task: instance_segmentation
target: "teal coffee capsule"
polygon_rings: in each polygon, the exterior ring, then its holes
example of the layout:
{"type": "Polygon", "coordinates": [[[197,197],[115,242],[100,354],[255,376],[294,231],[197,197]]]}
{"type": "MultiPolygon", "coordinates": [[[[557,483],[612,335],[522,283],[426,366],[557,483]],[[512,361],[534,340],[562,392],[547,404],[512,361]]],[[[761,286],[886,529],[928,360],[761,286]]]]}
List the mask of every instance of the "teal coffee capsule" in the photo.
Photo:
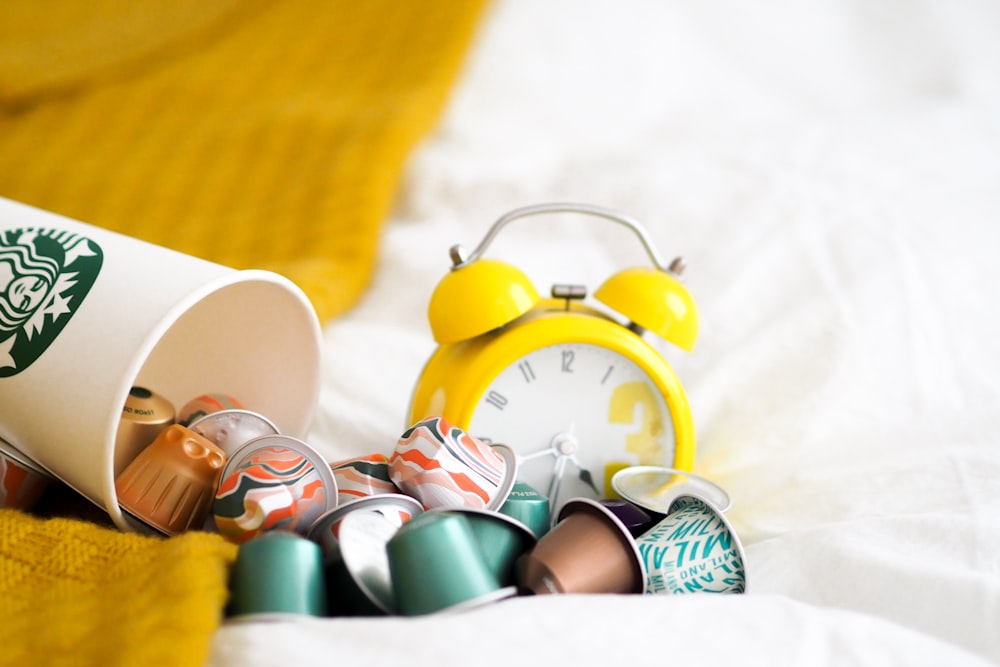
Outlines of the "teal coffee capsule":
{"type": "Polygon", "coordinates": [[[673,502],[674,511],[637,539],[638,547],[647,571],[647,594],[732,593],[744,593],[746,589],[745,560],[742,546],[735,532],[722,512],[704,500],[692,497],[682,497],[673,502]]]}
{"type": "Polygon", "coordinates": [[[497,512],[468,508],[453,508],[448,511],[464,516],[468,522],[478,546],[487,565],[503,587],[516,585],[515,563],[517,559],[535,546],[537,539],[531,530],[518,520],[497,512]]]}
{"type": "Polygon", "coordinates": [[[243,620],[263,620],[302,615],[325,616],[327,609],[321,549],[317,544],[295,533],[284,531],[275,531],[260,535],[240,545],[230,576],[230,600],[226,611],[229,618],[243,620]]]}
{"type": "Polygon", "coordinates": [[[518,481],[514,485],[507,499],[499,509],[500,513],[515,519],[528,527],[537,538],[541,538],[549,531],[551,523],[550,504],[548,498],[526,483],[518,481]]]}
{"type": "Polygon", "coordinates": [[[443,510],[432,510],[415,517],[404,525],[387,544],[387,554],[398,612],[404,615],[418,615],[481,605],[515,595],[516,587],[503,587],[484,559],[468,521],[463,515],[443,510]]]}

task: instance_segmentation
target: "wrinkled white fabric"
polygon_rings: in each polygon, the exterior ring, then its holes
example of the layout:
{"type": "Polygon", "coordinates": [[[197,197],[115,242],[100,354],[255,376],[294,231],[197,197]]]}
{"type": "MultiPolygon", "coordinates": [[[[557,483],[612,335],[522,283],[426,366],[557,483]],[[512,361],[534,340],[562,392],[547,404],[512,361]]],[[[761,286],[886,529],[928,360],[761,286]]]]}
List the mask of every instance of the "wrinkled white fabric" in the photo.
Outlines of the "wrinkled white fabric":
{"type": "MultiPolygon", "coordinates": [[[[664,256],[684,255],[689,266],[685,279],[701,310],[701,336],[692,354],[658,343],[686,386],[698,432],[697,471],[723,485],[734,499],[729,517],[746,547],[748,592],[745,596],[572,596],[514,599],[465,613],[421,618],[337,619],[225,626],[216,639],[212,665],[328,664],[626,664],[644,660],[675,664],[970,665],[1000,662],[1000,249],[1000,6],[983,0],[860,3],[856,0],[659,2],[636,0],[502,0],[493,5],[440,129],[413,156],[399,203],[387,227],[374,284],[358,308],[326,329],[323,391],[311,441],[331,459],[391,449],[405,424],[410,390],[434,346],[426,319],[427,300],[448,267],[451,244],[476,245],[494,219],[514,207],[550,201],[582,201],[621,210],[643,221],[664,256]]],[[[594,289],[615,270],[649,262],[634,238],[617,226],[571,215],[515,221],[497,239],[488,253],[525,269],[543,292],[553,282],[583,283],[594,289]]]]}

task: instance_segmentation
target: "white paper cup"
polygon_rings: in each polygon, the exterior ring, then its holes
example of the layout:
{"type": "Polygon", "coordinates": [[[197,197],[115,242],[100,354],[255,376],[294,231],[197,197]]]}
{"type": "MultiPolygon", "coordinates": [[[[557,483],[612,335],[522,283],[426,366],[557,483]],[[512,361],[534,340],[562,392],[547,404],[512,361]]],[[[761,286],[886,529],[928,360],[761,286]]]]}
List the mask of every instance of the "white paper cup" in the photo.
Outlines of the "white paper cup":
{"type": "Polygon", "coordinates": [[[302,291],[284,277],[262,270],[239,271],[0,198],[0,406],[0,436],[105,510],[120,528],[130,528],[117,503],[114,478],[138,452],[115,452],[115,440],[123,405],[133,384],[148,387],[178,405],[210,390],[239,396],[247,406],[267,416],[283,433],[301,438],[306,433],[318,400],[321,330],[314,310],[302,291]]]}

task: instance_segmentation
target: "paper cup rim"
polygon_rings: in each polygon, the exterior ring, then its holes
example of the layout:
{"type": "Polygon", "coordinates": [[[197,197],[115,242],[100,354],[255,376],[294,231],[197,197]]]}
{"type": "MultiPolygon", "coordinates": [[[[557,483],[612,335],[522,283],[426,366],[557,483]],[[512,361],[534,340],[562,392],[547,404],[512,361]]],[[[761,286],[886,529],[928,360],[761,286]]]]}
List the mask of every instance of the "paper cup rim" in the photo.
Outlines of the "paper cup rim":
{"type": "Polygon", "coordinates": [[[685,497],[706,498],[711,501],[712,507],[722,513],[728,511],[732,504],[729,494],[719,485],[704,477],[688,471],[664,466],[647,466],[631,466],[618,471],[612,476],[611,485],[614,491],[624,499],[644,509],[661,514],[669,514],[671,506],[680,498],[685,497]],[[654,474],[656,473],[687,478],[678,485],[678,491],[664,496],[670,501],[666,503],[653,501],[648,494],[638,494],[623,487],[623,480],[642,474],[654,474]],[[687,484],[692,483],[694,488],[683,488],[687,484]],[[724,502],[717,502],[717,498],[724,499],[724,502]]]}
{"type": "Polygon", "coordinates": [[[55,479],[55,477],[38,463],[13,446],[12,444],[0,437],[0,454],[14,461],[32,472],[49,479],[55,479]]]}
{"type": "Polygon", "coordinates": [[[592,513],[610,522],[622,542],[627,548],[633,565],[638,572],[637,578],[640,582],[637,590],[631,591],[636,594],[645,594],[647,589],[647,569],[635,539],[627,527],[612,511],[595,500],[583,497],[570,498],[557,513],[557,524],[577,512],[583,511],[592,513]]]}

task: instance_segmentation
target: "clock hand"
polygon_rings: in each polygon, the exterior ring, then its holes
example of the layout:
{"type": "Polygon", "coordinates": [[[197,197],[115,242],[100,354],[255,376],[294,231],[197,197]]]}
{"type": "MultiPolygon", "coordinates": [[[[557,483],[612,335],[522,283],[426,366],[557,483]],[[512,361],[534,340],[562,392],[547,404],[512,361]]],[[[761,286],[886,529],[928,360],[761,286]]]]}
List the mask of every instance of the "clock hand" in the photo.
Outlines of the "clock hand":
{"type": "Polygon", "coordinates": [[[594,482],[593,477],[589,470],[583,468],[575,456],[571,458],[572,462],[577,466],[579,479],[590,487],[599,498],[601,494],[594,482]]]}
{"type": "Polygon", "coordinates": [[[568,457],[564,456],[558,456],[553,470],[548,491],[548,495],[550,506],[554,517],[557,497],[561,486],[562,478],[565,472],[565,467],[568,457]]]}

